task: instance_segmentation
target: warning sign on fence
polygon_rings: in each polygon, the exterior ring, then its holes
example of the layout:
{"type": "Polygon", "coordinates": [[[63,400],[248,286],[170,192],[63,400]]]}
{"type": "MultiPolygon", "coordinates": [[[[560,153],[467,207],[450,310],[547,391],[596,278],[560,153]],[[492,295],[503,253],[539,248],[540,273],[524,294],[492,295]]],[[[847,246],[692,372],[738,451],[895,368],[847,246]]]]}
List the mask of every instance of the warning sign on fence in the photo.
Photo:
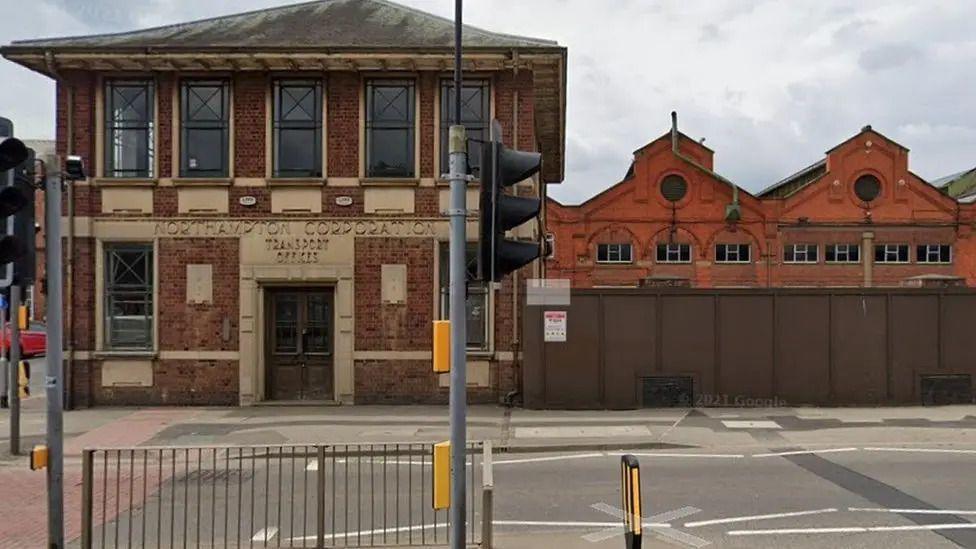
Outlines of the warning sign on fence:
{"type": "Polygon", "coordinates": [[[567,311],[544,311],[544,342],[565,342],[567,335],[567,311]]]}

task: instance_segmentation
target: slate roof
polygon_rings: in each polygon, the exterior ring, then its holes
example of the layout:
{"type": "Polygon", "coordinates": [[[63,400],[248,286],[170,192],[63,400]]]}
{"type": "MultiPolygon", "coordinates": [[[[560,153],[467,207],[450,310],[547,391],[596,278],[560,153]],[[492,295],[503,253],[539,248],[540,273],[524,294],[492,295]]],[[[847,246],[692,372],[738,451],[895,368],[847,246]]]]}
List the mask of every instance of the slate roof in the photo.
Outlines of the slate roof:
{"type": "MultiPolygon", "coordinates": [[[[144,49],[179,50],[235,49],[254,50],[290,49],[385,50],[452,49],[454,37],[453,21],[386,0],[318,0],[308,2],[129,32],[60,38],[38,39],[16,41],[4,48],[5,52],[30,49],[56,50],[121,50],[144,49]]],[[[465,25],[464,46],[475,49],[561,49],[555,41],[492,32],[465,25]]]]}
{"type": "Polygon", "coordinates": [[[809,184],[817,180],[826,173],[826,160],[821,160],[773,184],[759,192],[757,196],[764,198],[785,198],[809,184]]]}

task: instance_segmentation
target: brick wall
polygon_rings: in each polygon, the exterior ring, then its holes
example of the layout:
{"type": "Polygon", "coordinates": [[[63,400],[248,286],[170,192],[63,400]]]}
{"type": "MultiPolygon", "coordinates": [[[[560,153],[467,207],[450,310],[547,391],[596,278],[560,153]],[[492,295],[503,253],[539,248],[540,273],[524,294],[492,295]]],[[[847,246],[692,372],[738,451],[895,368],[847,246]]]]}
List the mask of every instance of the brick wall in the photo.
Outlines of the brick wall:
{"type": "Polygon", "coordinates": [[[330,74],[327,93],[328,115],[327,128],[328,176],[333,177],[359,177],[359,129],[361,82],[359,74],[350,72],[335,72],[330,74]]]}
{"type": "Polygon", "coordinates": [[[262,73],[239,72],[235,74],[233,87],[234,101],[235,176],[240,177],[265,177],[266,100],[269,83],[267,75],[262,73]]]}
{"type": "Polygon", "coordinates": [[[431,326],[434,302],[433,285],[434,258],[432,240],[413,238],[357,238],[355,242],[356,328],[356,349],[369,350],[429,350],[431,345],[431,326]],[[405,304],[383,304],[381,298],[381,268],[382,264],[407,264],[407,299],[405,304]]]}
{"type": "Polygon", "coordinates": [[[167,360],[153,362],[153,387],[102,387],[101,382],[101,361],[76,361],[72,383],[76,408],[103,405],[203,405],[209,406],[234,405],[238,402],[238,361],[226,361],[167,360]]]}
{"type": "MultiPolygon", "coordinates": [[[[431,371],[430,361],[355,361],[355,404],[447,404],[449,399],[449,388],[440,386],[438,376],[431,371]]],[[[497,403],[509,392],[512,382],[513,369],[511,363],[493,363],[490,368],[491,387],[468,387],[468,403],[497,403]]]]}
{"type": "Polygon", "coordinates": [[[159,278],[159,349],[164,350],[238,350],[239,286],[239,271],[240,267],[239,244],[236,239],[222,238],[173,238],[159,240],[158,266],[159,278]],[[190,304],[186,302],[187,264],[211,264],[213,274],[213,304],[190,304]],[[229,340],[222,339],[222,327],[225,320],[229,323],[229,340]]]}

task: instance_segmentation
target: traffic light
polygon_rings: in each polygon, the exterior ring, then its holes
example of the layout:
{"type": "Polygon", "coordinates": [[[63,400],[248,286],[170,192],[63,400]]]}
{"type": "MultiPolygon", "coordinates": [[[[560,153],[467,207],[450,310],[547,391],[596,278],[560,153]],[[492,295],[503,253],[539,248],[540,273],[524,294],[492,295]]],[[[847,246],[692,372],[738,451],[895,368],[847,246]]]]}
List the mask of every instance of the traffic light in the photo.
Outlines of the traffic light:
{"type": "Polygon", "coordinates": [[[507,188],[533,176],[541,170],[541,153],[521,151],[507,148],[500,141],[500,128],[497,121],[492,122],[492,140],[483,143],[481,176],[479,266],[481,280],[488,282],[498,282],[506,275],[530,263],[541,256],[541,242],[528,242],[505,239],[506,231],[513,229],[538,216],[541,210],[541,199],[514,196],[505,192],[507,188]]]}
{"type": "MultiPolygon", "coordinates": [[[[16,234],[14,216],[30,205],[33,211],[32,201],[24,191],[22,183],[17,176],[18,169],[29,159],[30,153],[24,143],[13,137],[13,125],[8,119],[0,118],[0,224],[4,230],[0,234],[0,287],[7,287],[14,283],[14,262],[22,257],[27,251],[24,239],[16,234]]],[[[31,239],[34,238],[32,230],[31,239]]]]}

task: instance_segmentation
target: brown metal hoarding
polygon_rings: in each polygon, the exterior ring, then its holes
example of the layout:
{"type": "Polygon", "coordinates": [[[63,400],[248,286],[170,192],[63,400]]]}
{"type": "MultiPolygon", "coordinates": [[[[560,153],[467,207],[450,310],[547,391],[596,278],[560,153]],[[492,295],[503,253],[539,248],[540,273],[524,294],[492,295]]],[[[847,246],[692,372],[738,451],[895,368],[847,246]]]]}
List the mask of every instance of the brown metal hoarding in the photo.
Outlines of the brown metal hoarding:
{"type": "Polygon", "coordinates": [[[971,335],[976,322],[976,291],[965,289],[702,289],[643,288],[639,289],[573,289],[569,306],[526,306],[524,317],[524,403],[528,408],[623,409],[662,405],[761,406],[912,404],[971,401],[971,377],[976,375],[976,338],[971,335]],[[566,311],[566,341],[546,341],[542,319],[545,311],[566,311]]]}

